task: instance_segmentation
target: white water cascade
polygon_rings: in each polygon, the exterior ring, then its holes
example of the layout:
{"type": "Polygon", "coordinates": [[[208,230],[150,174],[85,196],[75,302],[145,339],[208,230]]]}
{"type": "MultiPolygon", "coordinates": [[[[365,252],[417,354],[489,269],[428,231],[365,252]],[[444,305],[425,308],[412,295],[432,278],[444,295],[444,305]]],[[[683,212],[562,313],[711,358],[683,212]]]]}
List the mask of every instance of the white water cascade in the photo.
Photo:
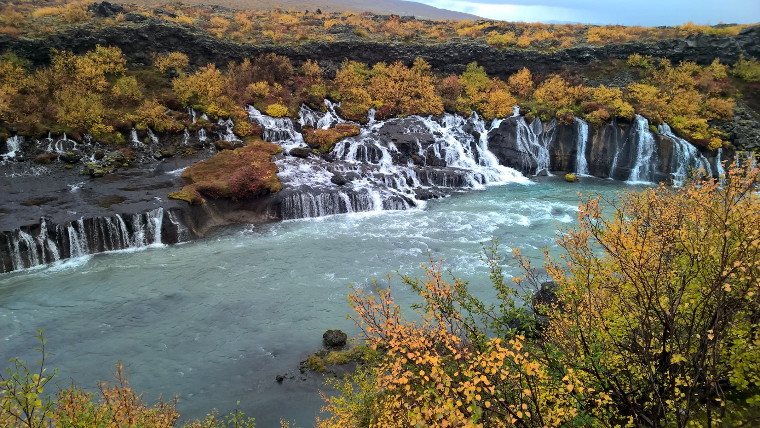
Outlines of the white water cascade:
{"type": "Polygon", "coordinates": [[[698,151],[696,147],[687,141],[675,135],[668,124],[662,124],[657,127],[660,134],[669,138],[673,141],[673,152],[671,156],[670,169],[674,184],[677,185],[682,185],[686,179],[701,171],[709,176],[714,175],[709,161],[698,151]]]}
{"type": "Polygon", "coordinates": [[[649,129],[649,123],[647,119],[637,114],[634,119],[633,132],[636,137],[636,156],[628,181],[633,183],[642,182],[652,182],[655,169],[655,165],[654,158],[656,154],[655,140],[649,129]]]}
{"type": "Polygon", "coordinates": [[[223,131],[218,132],[220,140],[231,142],[237,142],[242,141],[234,133],[233,129],[234,127],[234,123],[231,118],[225,120],[220,118],[217,122],[218,127],[223,131]]]}
{"type": "MultiPolygon", "coordinates": [[[[273,215],[283,218],[313,217],[352,212],[407,209],[424,205],[424,200],[460,189],[479,189],[486,185],[513,182],[527,183],[527,179],[515,170],[500,165],[488,148],[486,123],[476,116],[468,118],[446,114],[438,118],[414,116],[379,122],[373,121],[361,127],[359,135],[340,140],[326,158],[311,156],[305,159],[285,157],[276,161],[284,188],[276,197],[280,202],[273,215]]],[[[253,120],[263,126],[265,138],[291,148],[303,141],[289,120],[269,118],[251,108],[253,120]]],[[[326,113],[316,112],[304,106],[299,113],[299,124],[320,127],[330,127],[341,121],[335,112],[335,106],[328,103],[326,113]]],[[[499,126],[499,121],[494,121],[491,126],[499,126]]]]}
{"type": "Polygon", "coordinates": [[[292,120],[287,117],[275,118],[264,114],[250,104],[247,108],[250,120],[262,127],[263,131],[262,138],[267,141],[279,144],[283,149],[288,150],[298,147],[307,147],[301,134],[295,128],[292,120]]]}
{"type": "Polygon", "coordinates": [[[550,158],[547,146],[552,136],[556,124],[554,119],[545,130],[540,119],[536,118],[528,125],[523,116],[517,118],[517,135],[516,144],[518,149],[522,155],[521,161],[524,168],[535,163],[535,170],[531,173],[536,174],[542,171],[548,171],[550,166],[550,158]]]}
{"type": "Polygon", "coordinates": [[[11,137],[6,140],[7,149],[7,153],[2,156],[4,160],[12,159],[16,158],[19,151],[24,141],[23,137],[17,135],[12,137],[11,137]]]}
{"type": "Polygon", "coordinates": [[[586,148],[589,136],[588,129],[588,123],[575,117],[575,123],[578,128],[576,146],[576,164],[575,173],[578,175],[589,175],[588,163],[586,157],[586,148]]]}
{"type": "MultiPolygon", "coordinates": [[[[48,225],[48,220],[42,217],[38,231],[17,229],[13,231],[0,233],[0,248],[5,249],[0,254],[0,273],[23,269],[64,259],[82,257],[95,253],[118,250],[140,248],[150,246],[162,245],[163,241],[162,230],[164,226],[163,221],[165,212],[162,207],[145,212],[128,215],[115,214],[109,217],[83,218],[59,225],[51,229],[48,225]]],[[[169,211],[169,218],[177,235],[177,243],[192,239],[192,234],[169,211]]]]}
{"type": "Polygon", "coordinates": [[[306,105],[302,105],[299,111],[299,123],[302,127],[307,125],[317,129],[327,129],[340,122],[346,122],[339,117],[335,109],[339,106],[326,99],[324,101],[326,113],[316,112],[306,105]]]}

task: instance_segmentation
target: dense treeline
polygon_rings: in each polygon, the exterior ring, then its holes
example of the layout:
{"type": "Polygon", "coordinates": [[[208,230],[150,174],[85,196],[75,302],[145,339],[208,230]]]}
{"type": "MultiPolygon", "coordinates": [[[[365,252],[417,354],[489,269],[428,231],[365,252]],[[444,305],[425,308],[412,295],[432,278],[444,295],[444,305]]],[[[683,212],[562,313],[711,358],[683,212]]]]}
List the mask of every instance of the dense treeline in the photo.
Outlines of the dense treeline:
{"type": "Polygon", "coordinates": [[[595,426],[678,427],[755,426],[760,422],[760,242],[760,200],[756,191],[760,172],[751,159],[745,167],[730,168],[723,181],[709,179],[677,188],[660,187],[626,192],[614,203],[591,197],[580,206],[578,226],[559,235],[560,257],[550,257],[547,250],[544,267],[553,282],[545,284],[529,261],[515,250],[517,264],[523,268],[526,276],[508,282],[502,270],[505,262],[494,247],[484,248],[482,259],[490,269],[495,294],[489,303],[471,295],[465,281],[445,274],[440,262],[432,261],[423,279],[404,278],[404,283],[420,296],[415,316],[409,319],[393,300],[391,284],[358,291],[350,295],[356,321],[369,345],[379,351],[372,361],[345,381],[335,382],[342,393],[327,399],[328,418],[318,426],[401,426],[471,426],[498,427],[595,426]]]}
{"type": "Polygon", "coordinates": [[[556,25],[552,24],[507,22],[486,20],[470,21],[439,21],[417,20],[412,17],[380,16],[367,13],[324,13],[320,10],[302,11],[276,9],[271,11],[239,11],[216,7],[187,6],[176,3],[153,9],[126,4],[121,12],[108,17],[97,17],[90,9],[91,2],[79,0],[57,0],[53,3],[38,0],[5,2],[0,9],[0,33],[16,36],[46,37],[66,27],[86,22],[106,26],[125,21],[127,13],[169,21],[203,30],[216,38],[226,38],[241,42],[291,44],[313,41],[330,42],[346,36],[370,40],[411,40],[435,43],[456,38],[467,40],[480,40],[498,48],[556,50],[587,44],[599,45],[635,41],[649,42],[698,34],[712,34],[722,36],[737,35],[746,25],[701,26],[690,23],[674,27],[656,27],[593,26],[578,24],[556,25]]]}
{"type": "Polygon", "coordinates": [[[251,104],[272,116],[295,116],[301,104],[324,110],[323,99],[341,102],[339,112],[347,119],[366,122],[368,110],[375,109],[378,118],[411,115],[441,114],[445,111],[467,115],[474,111],[488,119],[510,115],[515,104],[521,106],[523,114],[547,120],[555,117],[566,124],[578,117],[597,125],[612,118],[630,120],[635,113],[645,116],[654,126],[665,121],[691,142],[713,148],[724,146],[724,136],[708,124],[711,119],[728,120],[732,118],[735,96],[760,81],[760,65],[755,58],[741,59],[732,68],[717,61],[703,67],[689,61],[674,65],[667,61],[634,54],[626,62],[611,63],[618,71],[627,70],[638,80],[622,88],[585,86],[573,75],[535,76],[525,67],[504,80],[489,77],[482,67],[472,62],[461,75],[436,75],[428,63],[419,58],[409,66],[400,62],[369,65],[352,61],[344,62],[331,80],[327,78],[316,60],[309,60],[295,69],[288,58],[271,53],[228,65],[222,70],[213,63],[191,72],[187,56],[177,52],[153,56],[153,66],[130,71],[119,48],[98,46],[92,51],[79,55],[64,51],[53,51],[50,66],[32,69],[29,63],[13,54],[0,56],[0,131],[7,137],[11,128],[25,135],[40,136],[50,132],[79,138],[86,133],[103,142],[121,144],[132,128],[162,132],[179,132],[207,125],[205,121],[193,122],[185,110],[188,105],[211,118],[233,118],[238,136],[249,137],[261,132],[257,126],[248,122],[244,105],[251,104]]]}

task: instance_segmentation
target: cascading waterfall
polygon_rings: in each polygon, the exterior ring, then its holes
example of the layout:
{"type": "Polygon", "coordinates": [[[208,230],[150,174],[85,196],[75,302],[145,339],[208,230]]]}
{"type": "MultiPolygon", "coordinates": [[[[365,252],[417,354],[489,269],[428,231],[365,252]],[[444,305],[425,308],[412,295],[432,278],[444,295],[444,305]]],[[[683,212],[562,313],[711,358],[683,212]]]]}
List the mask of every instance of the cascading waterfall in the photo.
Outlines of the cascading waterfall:
{"type": "Polygon", "coordinates": [[[147,131],[147,132],[149,140],[151,144],[156,145],[159,143],[159,139],[158,138],[149,127],[147,131]]]}
{"type": "MultiPolygon", "coordinates": [[[[415,116],[379,122],[373,121],[360,128],[360,135],[340,140],[329,155],[330,161],[320,158],[295,159],[289,156],[276,161],[284,190],[275,196],[277,202],[270,214],[283,219],[320,216],[353,212],[406,209],[424,205],[423,199],[458,189],[481,188],[485,185],[509,182],[527,182],[526,178],[513,169],[501,166],[495,156],[488,150],[486,123],[475,115],[469,118],[446,114],[436,119],[415,116]],[[409,136],[417,136],[396,141],[394,132],[409,136]]],[[[303,140],[289,119],[272,119],[251,107],[249,111],[251,118],[263,127],[265,139],[281,144],[285,148],[301,145],[303,140]]],[[[299,124],[322,128],[335,126],[340,120],[333,105],[327,102],[327,113],[316,112],[303,105],[299,112],[299,124]]],[[[499,122],[495,120],[491,126],[498,126],[499,122]]]]}
{"type": "Polygon", "coordinates": [[[327,129],[333,126],[339,122],[346,122],[341,120],[335,109],[340,104],[336,105],[328,100],[324,100],[326,111],[325,113],[317,112],[305,105],[302,105],[299,111],[299,123],[302,127],[308,125],[318,129],[327,129]]]}
{"type": "Polygon", "coordinates": [[[586,157],[586,148],[588,140],[588,123],[575,117],[575,123],[578,129],[577,133],[576,150],[576,168],[575,173],[579,175],[589,175],[588,165],[586,157]]]}
{"type": "MultiPolygon", "coordinates": [[[[0,273],[23,269],[64,259],[82,257],[93,253],[143,247],[154,245],[162,245],[163,239],[162,231],[165,212],[163,208],[158,208],[151,211],[124,216],[117,214],[109,217],[83,218],[60,225],[51,230],[46,219],[42,217],[39,229],[17,229],[13,231],[0,233],[0,248],[8,248],[7,254],[0,251],[0,273]]],[[[177,233],[177,243],[193,238],[190,232],[169,212],[169,218],[177,233]]]]}
{"type": "Polygon", "coordinates": [[[722,154],[723,149],[719,148],[720,149],[717,149],[716,159],[715,157],[716,175],[718,177],[724,177],[725,175],[725,170],[723,164],[722,158],[723,152],[722,154]]]}
{"type": "Polygon", "coordinates": [[[144,143],[140,141],[136,128],[132,128],[130,132],[130,141],[134,146],[139,147],[144,146],[144,143]]]}
{"type": "Polygon", "coordinates": [[[287,117],[276,118],[265,115],[251,105],[246,107],[250,120],[262,127],[263,131],[262,138],[267,141],[279,144],[284,150],[288,150],[298,147],[307,147],[300,132],[296,131],[292,120],[287,117]]]}
{"type": "Polygon", "coordinates": [[[12,137],[11,137],[6,140],[7,149],[7,153],[2,156],[4,160],[13,159],[17,157],[17,154],[21,147],[24,141],[23,137],[17,135],[12,137]]]}
{"type": "Polygon", "coordinates": [[[698,151],[696,147],[687,141],[675,135],[667,124],[662,124],[658,126],[658,132],[662,135],[669,138],[673,141],[673,151],[670,164],[670,170],[673,177],[674,184],[678,185],[682,185],[686,179],[701,170],[709,176],[714,175],[709,161],[698,151]]]}
{"type": "Polygon", "coordinates": [[[229,118],[225,120],[220,118],[217,123],[218,127],[224,131],[219,131],[219,139],[224,141],[233,142],[237,142],[241,141],[234,133],[233,129],[234,127],[234,122],[229,118]]]}
{"type": "Polygon", "coordinates": [[[69,242],[69,251],[70,257],[81,257],[89,254],[84,226],[84,222],[81,217],[78,221],[69,223],[67,227],[67,231],[69,242]]]}
{"type": "Polygon", "coordinates": [[[655,152],[656,154],[655,140],[649,129],[649,123],[647,119],[637,114],[634,120],[633,128],[633,133],[636,143],[636,153],[635,162],[632,168],[628,181],[633,183],[640,182],[652,182],[654,177],[655,167],[655,152]]]}
{"type": "Polygon", "coordinates": [[[532,174],[536,174],[542,171],[548,171],[550,166],[550,157],[546,142],[551,140],[546,137],[547,132],[543,128],[543,124],[539,118],[534,119],[530,126],[526,123],[524,117],[517,118],[517,146],[522,155],[521,161],[524,167],[535,163],[536,167],[532,174]],[[538,136],[543,134],[544,138],[538,136]]]}

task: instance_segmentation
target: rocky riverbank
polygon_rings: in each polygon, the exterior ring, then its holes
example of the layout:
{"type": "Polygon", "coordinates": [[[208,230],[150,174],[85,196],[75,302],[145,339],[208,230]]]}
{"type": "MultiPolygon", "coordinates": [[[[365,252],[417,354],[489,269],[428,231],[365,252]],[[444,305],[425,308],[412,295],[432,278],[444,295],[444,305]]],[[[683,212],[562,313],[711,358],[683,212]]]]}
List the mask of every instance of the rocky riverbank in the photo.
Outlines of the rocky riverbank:
{"type": "MultiPolygon", "coordinates": [[[[283,190],[258,193],[253,197],[219,197],[213,189],[225,185],[196,183],[206,201],[194,204],[169,198],[196,176],[182,173],[186,168],[216,155],[219,151],[247,144],[230,133],[232,124],[222,121],[211,129],[182,134],[135,133],[132,143],[115,151],[86,138],[79,142],[61,136],[42,139],[9,139],[0,166],[0,181],[5,189],[0,218],[0,273],[91,253],[156,244],[171,244],[203,236],[212,228],[233,223],[257,223],[277,220],[376,210],[401,210],[424,206],[425,200],[492,184],[526,180],[525,176],[561,171],[636,182],[680,181],[691,171],[700,168],[715,176],[720,173],[719,160],[729,154],[701,150],[676,136],[663,124],[654,133],[640,115],[631,123],[609,123],[595,130],[580,119],[567,126],[554,120],[545,124],[537,119],[529,123],[518,115],[489,123],[475,116],[469,118],[448,114],[437,117],[410,117],[370,122],[359,127],[358,135],[343,138],[328,153],[309,148],[300,131],[319,122],[326,129],[341,121],[334,113],[322,113],[303,107],[299,120],[270,118],[250,106],[249,117],[263,129],[263,138],[285,149],[269,159],[283,190]]],[[[224,165],[215,167],[224,173],[224,165]]]]}

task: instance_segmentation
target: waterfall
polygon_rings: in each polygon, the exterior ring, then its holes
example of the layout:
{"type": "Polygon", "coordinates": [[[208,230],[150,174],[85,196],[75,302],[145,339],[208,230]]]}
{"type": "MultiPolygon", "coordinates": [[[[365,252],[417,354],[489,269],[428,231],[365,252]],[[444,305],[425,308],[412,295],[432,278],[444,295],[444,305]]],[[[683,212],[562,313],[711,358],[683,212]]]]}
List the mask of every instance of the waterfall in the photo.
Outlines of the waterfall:
{"type": "MultiPolygon", "coordinates": [[[[143,247],[162,244],[163,238],[162,232],[164,213],[164,208],[158,208],[151,211],[124,216],[118,214],[108,217],[82,218],[50,228],[47,220],[42,218],[36,236],[33,228],[0,233],[0,248],[7,252],[7,258],[0,252],[0,273],[27,268],[64,259],[81,257],[100,252],[143,247]]],[[[176,227],[178,241],[191,239],[192,235],[189,230],[173,217],[169,211],[170,222],[176,227]]]]}
{"type": "Polygon", "coordinates": [[[200,128],[198,131],[198,139],[201,143],[205,143],[207,140],[207,136],[206,131],[204,128],[200,128]]]}
{"type": "Polygon", "coordinates": [[[713,174],[709,161],[700,153],[696,147],[687,141],[675,135],[667,124],[662,124],[658,126],[658,132],[662,135],[669,138],[673,141],[673,151],[670,164],[670,170],[675,185],[682,185],[686,179],[701,171],[708,176],[712,176],[713,174]]]}
{"type": "MultiPolygon", "coordinates": [[[[517,118],[517,135],[516,144],[518,149],[521,153],[521,159],[523,170],[528,166],[535,162],[536,168],[532,174],[537,174],[542,171],[548,171],[550,166],[550,157],[546,142],[551,141],[550,137],[547,137],[540,119],[536,118],[529,126],[525,121],[524,117],[517,118]],[[545,138],[538,138],[540,134],[545,138]]],[[[553,121],[549,129],[554,130],[553,121]]]]}
{"type": "Polygon", "coordinates": [[[588,140],[588,123],[575,117],[575,121],[577,128],[576,155],[576,166],[575,173],[579,175],[589,175],[588,165],[586,157],[586,148],[588,140]]]}
{"type": "Polygon", "coordinates": [[[12,137],[11,137],[6,140],[7,150],[6,154],[2,155],[4,160],[16,158],[19,151],[24,141],[23,137],[17,135],[12,137]]]}
{"type": "Polygon", "coordinates": [[[150,128],[148,128],[147,132],[149,140],[151,144],[156,145],[160,142],[159,141],[158,137],[154,134],[150,128]]]}
{"type": "MultiPolygon", "coordinates": [[[[284,190],[274,196],[275,202],[269,214],[285,219],[367,211],[407,209],[424,206],[424,199],[443,195],[459,189],[479,189],[486,185],[510,182],[527,182],[526,178],[513,169],[499,165],[497,158],[488,149],[487,129],[485,122],[476,115],[466,118],[448,114],[436,118],[413,116],[370,123],[360,128],[360,134],[337,142],[332,151],[324,157],[301,159],[286,156],[277,160],[278,174],[284,190]]],[[[270,118],[252,108],[248,110],[253,120],[262,125],[268,140],[292,145],[294,141],[302,141],[290,120],[270,118]]],[[[299,125],[325,126],[329,123],[323,120],[327,115],[302,107],[299,113],[299,125]]],[[[490,128],[498,127],[499,121],[493,121],[490,128]]],[[[328,112],[335,108],[328,105],[328,112]]]]}
{"type": "Polygon", "coordinates": [[[273,142],[278,144],[288,151],[293,148],[300,147],[307,147],[300,132],[296,131],[292,120],[287,117],[276,118],[265,115],[250,104],[247,108],[250,120],[260,125],[263,130],[262,138],[266,141],[273,142]]]}
{"type": "Polygon", "coordinates": [[[145,146],[145,144],[139,139],[137,131],[135,128],[132,128],[130,132],[130,142],[132,143],[133,147],[137,148],[145,146]]]}
{"type": "Polygon", "coordinates": [[[67,227],[67,231],[69,242],[69,251],[70,257],[81,257],[89,254],[84,228],[84,223],[82,217],[78,221],[69,223],[67,227]]]}
{"type": "Polygon", "coordinates": [[[224,131],[218,133],[220,140],[232,142],[237,142],[241,141],[234,133],[233,129],[234,127],[234,122],[229,118],[225,120],[220,118],[217,123],[218,127],[224,131]]]}
{"type": "Polygon", "coordinates": [[[654,177],[655,167],[655,155],[656,149],[655,144],[655,140],[650,131],[648,120],[640,115],[635,115],[634,126],[633,132],[636,137],[636,153],[635,162],[632,168],[628,181],[633,183],[640,182],[652,182],[654,177]]]}
{"type": "Polygon", "coordinates": [[[302,105],[299,111],[299,117],[298,122],[302,127],[308,125],[318,129],[327,129],[334,126],[339,122],[346,122],[340,119],[335,109],[337,106],[328,100],[323,100],[326,107],[326,112],[324,113],[315,111],[305,105],[302,105]]]}
{"type": "Polygon", "coordinates": [[[716,175],[717,177],[722,179],[725,175],[725,170],[722,162],[722,154],[723,148],[718,148],[715,160],[716,170],[716,175]]]}
{"type": "Polygon", "coordinates": [[[183,131],[183,135],[181,144],[184,146],[188,146],[189,145],[190,135],[189,130],[186,126],[183,131]]]}
{"type": "Polygon", "coordinates": [[[54,241],[50,239],[48,232],[47,225],[47,220],[43,217],[41,220],[40,228],[40,232],[37,238],[38,243],[40,248],[42,252],[42,260],[48,260],[52,262],[58,261],[61,258],[60,253],[54,241]],[[48,255],[46,258],[46,254],[48,255]]]}

